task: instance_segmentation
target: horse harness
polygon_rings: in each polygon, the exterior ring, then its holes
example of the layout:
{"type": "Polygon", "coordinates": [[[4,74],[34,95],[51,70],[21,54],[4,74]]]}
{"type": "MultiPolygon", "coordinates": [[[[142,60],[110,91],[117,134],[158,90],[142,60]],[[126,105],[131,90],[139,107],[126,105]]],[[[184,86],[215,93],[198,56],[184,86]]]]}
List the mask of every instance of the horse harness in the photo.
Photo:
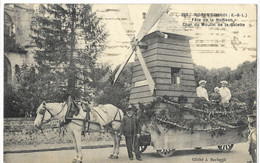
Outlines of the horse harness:
{"type": "Polygon", "coordinates": [[[122,116],[118,108],[117,111],[113,119],[110,123],[115,122],[122,122],[122,116]],[[118,113],[119,115],[120,120],[116,120],[116,117],[118,113]]]}
{"type": "Polygon", "coordinates": [[[66,104],[67,103],[65,103],[59,112],[55,115],[54,116],[46,106],[46,104],[44,101],[43,105],[43,109],[39,110],[39,114],[43,115],[42,120],[41,118],[41,123],[44,119],[46,110],[51,116],[51,118],[56,116],[60,114],[63,110],[66,104]]]}
{"type": "MultiPolygon", "coordinates": [[[[117,122],[121,122],[122,120],[121,114],[118,108],[117,111],[113,119],[109,124],[116,121],[117,122]],[[117,120],[116,119],[116,118],[119,113],[119,118],[121,119],[117,120]]],[[[94,109],[92,109],[96,112],[94,113],[97,113],[100,118],[105,122],[105,121],[101,115],[100,116],[99,112],[94,109]]],[[[88,114],[89,116],[89,111],[88,114]]]]}
{"type": "MultiPolygon", "coordinates": [[[[90,123],[94,124],[98,124],[98,122],[91,121],[90,119],[90,115],[91,109],[87,109],[87,111],[83,111],[87,113],[86,114],[85,118],[74,118],[66,117],[66,119],[73,120],[78,120],[83,121],[83,134],[85,137],[85,133],[90,131],[90,123]],[[87,127],[87,131],[86,129],[87,127]],[[87,123],[89,124],[86,124],[87,123]]],[[[105,127],[109,127],[114,122],[122,122],[122,116],[119,109],[117,109],[117,111],[112,121],[108,123],[105,127]],[[119,120],[115,118],[119,115],[119,120]]],[[[105,121],[101,115],[95,110],[93,109],[101,119],[105,122],[105,121]]],[[[73,99],[72,102],[73,100],[72,104],[76,105],[76,104],[73,99]]],[[[67,112],[69,112],[70,108],[69,108],[67,112]]],[[[81,124],[78,124],[74,122],[75,124],[79,125],[81,124]]]]}

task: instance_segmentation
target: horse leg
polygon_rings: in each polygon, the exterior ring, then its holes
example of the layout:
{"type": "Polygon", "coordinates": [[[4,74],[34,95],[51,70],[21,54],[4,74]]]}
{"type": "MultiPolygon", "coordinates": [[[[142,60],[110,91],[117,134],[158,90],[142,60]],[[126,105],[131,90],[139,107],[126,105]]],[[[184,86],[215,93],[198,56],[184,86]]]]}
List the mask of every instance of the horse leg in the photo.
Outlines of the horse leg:
{"type": "Polygon", "coordinates": [[[115,134],[115,139],[114,139],[116,146],[115,145],[114,151],[117,157],[119,155],[119,151],[121,138],[118,134],[115,134]]]}
{"type": "Polygon", "coordinates": [[[114,159],[118,159],[119,149],[119,145],[120,137],[116,134],[118,133],[111,133],[111,137],[112,135],[114,142],[113,140],[114,145],[113,143],[113,149],[112,154],[108,157],[114,159]]]}
{"type": "Polygon", "coordinates": [[[112,125],[112,130],[111,134],[114,140],[113,152],[113,156],[115,156],[112,158],[118,158],[119,152],[120,143],[121,137],[119,135],[119,131],[118,131],[120,128],[121,123],[115,122],[113,122],[112,125]]]}
{"type": "Polygon", "coordinates": [[[74,132],[74,134],[76,142],[77,154],[78,152],[77,157],[77,162],[75,163],[82,163],[83,155],[82,156],[81,141],[81,129],[79,130],[76,129],[74,132]]]}
{"type": "Polygon", "coordinates": [[[72,163],[76,163],[78,155],[78,151],[76,141],[76,139],[73,131],[69,130],[71,131],[69,132],[72,139],[75,151],[75,156],[72,162],[72,163]]]}
{"type": "Polygon", "coordinates": [[[111,133],[111,135],[113,139],[113,149],[110,156],[111,159],[114,154],[115,152],[116,141],[115,140],[115,134],[113,133],[111,133]]]}

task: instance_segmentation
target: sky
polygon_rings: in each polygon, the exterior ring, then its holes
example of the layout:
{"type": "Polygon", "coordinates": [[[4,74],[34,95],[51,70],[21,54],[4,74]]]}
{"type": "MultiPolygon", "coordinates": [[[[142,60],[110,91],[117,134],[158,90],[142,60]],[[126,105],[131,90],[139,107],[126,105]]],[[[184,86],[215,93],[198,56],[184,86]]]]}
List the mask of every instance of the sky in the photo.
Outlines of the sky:
{"type": "MultiPolygon", "coordinates": [[[[229,67],[235,69],[240,64],[246,61],[252,61],[256,60],[256,6],[252,5],[223,5],[222,7],[218,7],[215,5],[185,5],[175,4],[170,6],[169,11],[163,15],[156,25],[149,31],[149,33],[157,30],[194,37],[190,42],[192,58],[195,64],[203,66],[210,69],[213,68],[229,67]],[[223,13],[227,16],[219,17],[210,17],[215,25],[219,24],[217,18],[226,20],[221,21],[222,26],[204,26],[196,27],[194,23],[205,23],[202,16],[198,16],[198,13],[223,13]],[[242,23],[244,26],[235,27],[231,26],[223,26],[225,22],[230,25],[233,21],[238,24],[242,23]],[[185,13],[191,15],[190,17],[184,17],[185,13]],[[192,22],[191,26],[184,25],[192,22]]],[[[109,36],[107,42],[108,48],[99,56],[99,62],[109,64],[113,68],[122,63],[128,55],[130,48],[130,40],[121,23],[128,19],[132,21],[134,33],[137,34],[144,20],[143,13],[147,13],[150,6],[149,4],[127,5],[105,5],[99,4],[93,6],[93,10],[96,11],[98,16],[102,18],[102,21],[106,26],[109,36]],[[130,17],[122,16],[121,12],[126,12],[127,8],[129,12],[130,17]],[[125,20],[118,20],[122,18],[125,20]]],[[[130,61],[133,61],[133,56],[130,61]]]]}

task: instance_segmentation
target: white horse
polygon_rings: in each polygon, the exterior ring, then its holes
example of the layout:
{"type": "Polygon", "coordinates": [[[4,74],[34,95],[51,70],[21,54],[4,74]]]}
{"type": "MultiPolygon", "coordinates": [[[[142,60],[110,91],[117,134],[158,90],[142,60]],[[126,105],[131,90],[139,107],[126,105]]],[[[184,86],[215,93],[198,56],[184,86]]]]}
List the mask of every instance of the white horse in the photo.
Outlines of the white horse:
{"type": "MultiPolygon", "coordinates": [[[[81,147],[81,133],[86,130],[99,131],[101,130],[100,124],[97,120],[97,114],[94,110],[90,105],[82,102],[80,107],[79,105],[79,112],[77,116],[74,115],[72,119],[66,126],[67,130],[70,134],[74,144],[76,154],[72,162],[75,163],[81,163],[83,157],[81,147]],[[86,119],[86,116],[90,117],[85,124],[83,120],[86,119]],[[87,112],[84,111],[87,110],[87,112]]],[[[106,125],[111,129],[111,134],[114,140],[113,149],[112,153],[109,158],[116,159],[118,158],[120,142],[119,129],[120,129],[121,121],[124,117],[122,110],[110,104],[104,105],[99,105],[105,112],[107,115],[106,119],[107,121],[106,125]]],[[[47,103],[43,102],[37,109],[37,115],[34,124],[36,128],[41,128],[41,125],[53,120],[58,120],[62,123],[64,121],[68,108],[66,103],[47,103]]]]}

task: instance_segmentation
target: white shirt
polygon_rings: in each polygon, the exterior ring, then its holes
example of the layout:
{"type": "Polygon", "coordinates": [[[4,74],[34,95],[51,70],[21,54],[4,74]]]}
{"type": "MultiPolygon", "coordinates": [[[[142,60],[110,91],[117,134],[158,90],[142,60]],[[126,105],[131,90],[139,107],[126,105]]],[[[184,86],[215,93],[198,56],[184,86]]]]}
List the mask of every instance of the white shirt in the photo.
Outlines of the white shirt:
{"type": "Polygon", "coordinates": [[[209,101],[208,96],[207,90],[203,87],[200,86],[196,88],[197,97],[202,97],[206,99],[208,101],[209,101]]]}
{"type": "Polygon", "coordinates": [[[231,93],[229,89],[230,88],[225,87],[221,87],[219,90],[219,92],[221,96],[222,100],[221,103],[228,103],[231,98],[231,93]]]}

